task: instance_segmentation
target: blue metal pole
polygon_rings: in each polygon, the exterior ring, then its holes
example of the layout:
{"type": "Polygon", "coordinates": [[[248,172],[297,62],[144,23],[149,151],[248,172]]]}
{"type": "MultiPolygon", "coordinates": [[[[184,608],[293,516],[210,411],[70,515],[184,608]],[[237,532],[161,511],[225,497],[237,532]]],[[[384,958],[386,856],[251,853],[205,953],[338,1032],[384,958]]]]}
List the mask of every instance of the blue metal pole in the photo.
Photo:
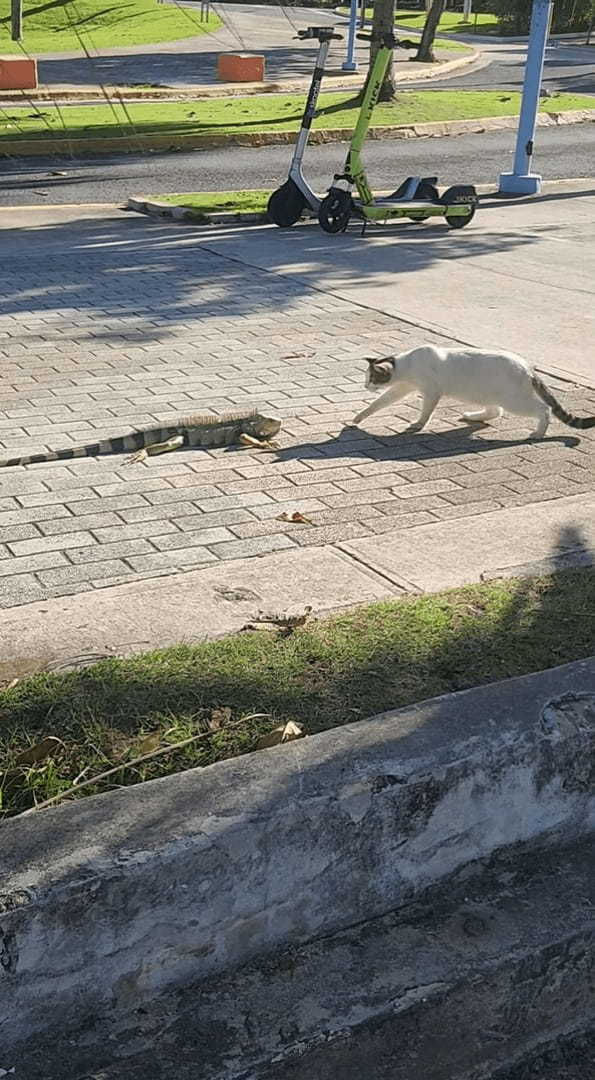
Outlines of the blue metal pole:
{"type": "Polygon", "coordinates": [[[351,0],[349,29],[348,33],[347,54],[345,62],[342,65],[342,70],[346,71],[355,72],[358,70],[358,65],[355,59],[355,39],[358,17],[358,0],[351,0]]]}
{"type": "Polygon", "coordinates": [[[535,131],[545,54],[549,30],[552,5],[552,0],[533,0],[524,82],[517,137],[513,171],[501,174],[499,180],[499,192],[507,194],[537,194],[541,189],[541,176],[530,172],[531,160],[533,155],[535,131]]]}

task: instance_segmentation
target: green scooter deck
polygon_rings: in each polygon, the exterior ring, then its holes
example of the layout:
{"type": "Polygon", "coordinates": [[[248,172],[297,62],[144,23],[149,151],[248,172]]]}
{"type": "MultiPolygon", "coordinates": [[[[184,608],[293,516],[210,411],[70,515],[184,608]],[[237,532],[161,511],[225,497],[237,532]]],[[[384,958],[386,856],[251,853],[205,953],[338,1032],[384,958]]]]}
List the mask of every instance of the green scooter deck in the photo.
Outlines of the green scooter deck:
{"type": "Polygon", "coordinates": [[[469,206],[464,204],[459,205],[455,204],[449,205],[438,203],[432,203],[421,200],[406,201],[377,198],[371,203],[364,203],[359,200],[354,200],[354,206],[356,210],[368,219],[381,220],[390,217],[413,217],[417,219],[434,216],[464,217],[469,216],[471,212],[469,206]]]}

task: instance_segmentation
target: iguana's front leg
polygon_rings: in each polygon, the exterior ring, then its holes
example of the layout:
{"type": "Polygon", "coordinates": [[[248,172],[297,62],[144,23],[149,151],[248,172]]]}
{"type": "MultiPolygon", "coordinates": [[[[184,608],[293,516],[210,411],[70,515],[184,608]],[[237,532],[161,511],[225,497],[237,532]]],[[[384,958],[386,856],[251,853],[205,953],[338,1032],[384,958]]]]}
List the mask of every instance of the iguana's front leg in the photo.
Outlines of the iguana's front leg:
{"type": "Polygon", "coordinates": [[[137,463],[146,460],[147,457],[175,450],[184,445],[184,435],[178,435],[164,442],[151,444],[143,448],[126,460],[126,464],[137,463]]]}
{"type": "Polygon", "coordinates": [[[241,433],[238,441],[240,445],[257,449],[269,451],[273,451],[280,448],[278,443],[271,439],[259,439],[244,433],[241,433]]]}

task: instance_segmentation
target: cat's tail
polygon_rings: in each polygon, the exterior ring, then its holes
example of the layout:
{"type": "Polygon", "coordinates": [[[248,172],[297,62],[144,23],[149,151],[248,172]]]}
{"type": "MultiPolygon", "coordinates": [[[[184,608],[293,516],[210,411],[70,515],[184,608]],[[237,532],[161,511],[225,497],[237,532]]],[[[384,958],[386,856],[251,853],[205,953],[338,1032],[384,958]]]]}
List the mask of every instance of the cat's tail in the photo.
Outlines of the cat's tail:
{"type": "Polygon", "coordinates": [[[595,416],[589,417],[579,417],[575,416],[564,409],[541,379],[533,373],[532,380],[533,389],[540,399],[551,408],[553,415],[563,423],[570,427],[578,429],[587,429],[595,427],[595,416]]]}

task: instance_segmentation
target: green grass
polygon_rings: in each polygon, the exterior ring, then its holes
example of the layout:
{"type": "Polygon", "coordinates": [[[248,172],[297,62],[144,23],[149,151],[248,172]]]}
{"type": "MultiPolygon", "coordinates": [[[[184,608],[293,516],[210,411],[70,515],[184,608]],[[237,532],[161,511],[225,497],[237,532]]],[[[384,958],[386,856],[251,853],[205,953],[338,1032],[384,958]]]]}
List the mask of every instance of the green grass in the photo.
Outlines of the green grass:
{"type": "MultiPolygon", "coordinates": [[[[479,34],[492,33],[499,33],[497,16],[492,13],[480,13],[472,16],[469,22],[465,21],[461,13],[445,11],[442,16],[439,23],[439,33],[457,33],[466,34],[473,33],[475,29],[479,34]]],[[[395,23],[421,30],[425,23],[427,13],[414,10],[396,9],[395,23]]]]}
{"type": "MultiPolygon", "coordinates": [[[[472,15],[470,22],[466,22],[460,12],[443,12],[439,25],[439,33],[455,33],[468,34],[476,32],[480,34],[499,33],[497,15],[490,13],[478,13],[476,22],[476,16],[472,15]]],[[[405,27],[422,30],[428,13],[424,11],[405,9],[397,9],[395,15],[395,24],[405,27]]],[[[372,19],[372,8],[366,8],[366,19],[372,19]]],[[[343,13],[348,13],[349,9],[345,7],[340,9],[343,13]]]]}
{"type": "Polygon", "coordinates": [[[265,211],[270,193],[270,190],[248,190],[170,194],[154,196],[158,200],[195,210],[199,214],[206,214],[220,212],[260,212],[265,211]]]}
{"type": "Polygon", "coordinates": [[[595,609],[595,571],[584,569],[532,580],[500,581],[434,595],[385,602],[306,625],[289,635],[250,632],[195,646],[179,646],[125,660],[110,659],[76,673],[35,675],[0,693],[0,768],[5,770],[0,786],[4,814],[13,814],[70,786],[77,776],[88,778],[146,752],[149,733],[162,747],[208,729],[214,710],[228,710],[221,728],[196,744],[136,767],[124,769],[103,788],[134,783],[254,750],[256,739],[274,726],[291,720],[303,725],[309,735],[433,696],[531,672],[588,656],[593,652],[595,609]],[[18,754],[48,735],[62,740],[52,756],[36,765],[16,765],[18,754]],[[268,714],[232,729],[229,725],[252,713],[268,714]]]}
{"type": "MultiPolygon", "coordinates": [[[[14,139],[57,136],[79,138],[131,136],[135,133],[167,135],[181,134],[204,135],[238,134],[295,130],[299,129],[305,98],[300,95],[260,95],[252,97],[212,99],[190,102],[129,104],[125,112],[120,105],[64,106],[59,111],[49,103],[40,105],[37,111],[0,109],[0,147],[3,137],[14,139]]],[[[518,114],[520,102],[519,93],[495,91],[428,90],[424,91],[401,91],[394,102],[376,105],[372,123],[381,126],[518,114]]],[[[314,129],[336,128],[349,130],[354,127],[359,107],[353,93],[325,93],[313,124],[314,129]]],[[[544,101],[541,107],[544,112],[595,107],[595,97],[562,93],[544,101]]]]}
{"type": "MultiPolygon", "coordinates": [[[[88,50],[174,41],[212,31],[221,25],[220,19],[213,15],[202,24],[196,10],[158,3],[154,0],[125,0],[104,4],[94,0],[48,0],[44,3],[25,3],[24,9],[22,46],[29,53],[37,55],[52,52],[81,50],[82,46],[76,31],[82,36],[88,50]]],[[[22,54],[21,46],[10,39],[10,0],[0,0],[0,54],[22,54]]]]}
{"type": "MultiPolygon", "coordinates": [[[[434,50],[438,52],[443,51],[465,53],[470,53],[474,50],[471,45],[466,44],[454,40],[446,42],[437,39],[434,43],[434,50]]],[[[413,53],[409,53],[409,59],[414,60],[416,55],[413,53]]]]}

